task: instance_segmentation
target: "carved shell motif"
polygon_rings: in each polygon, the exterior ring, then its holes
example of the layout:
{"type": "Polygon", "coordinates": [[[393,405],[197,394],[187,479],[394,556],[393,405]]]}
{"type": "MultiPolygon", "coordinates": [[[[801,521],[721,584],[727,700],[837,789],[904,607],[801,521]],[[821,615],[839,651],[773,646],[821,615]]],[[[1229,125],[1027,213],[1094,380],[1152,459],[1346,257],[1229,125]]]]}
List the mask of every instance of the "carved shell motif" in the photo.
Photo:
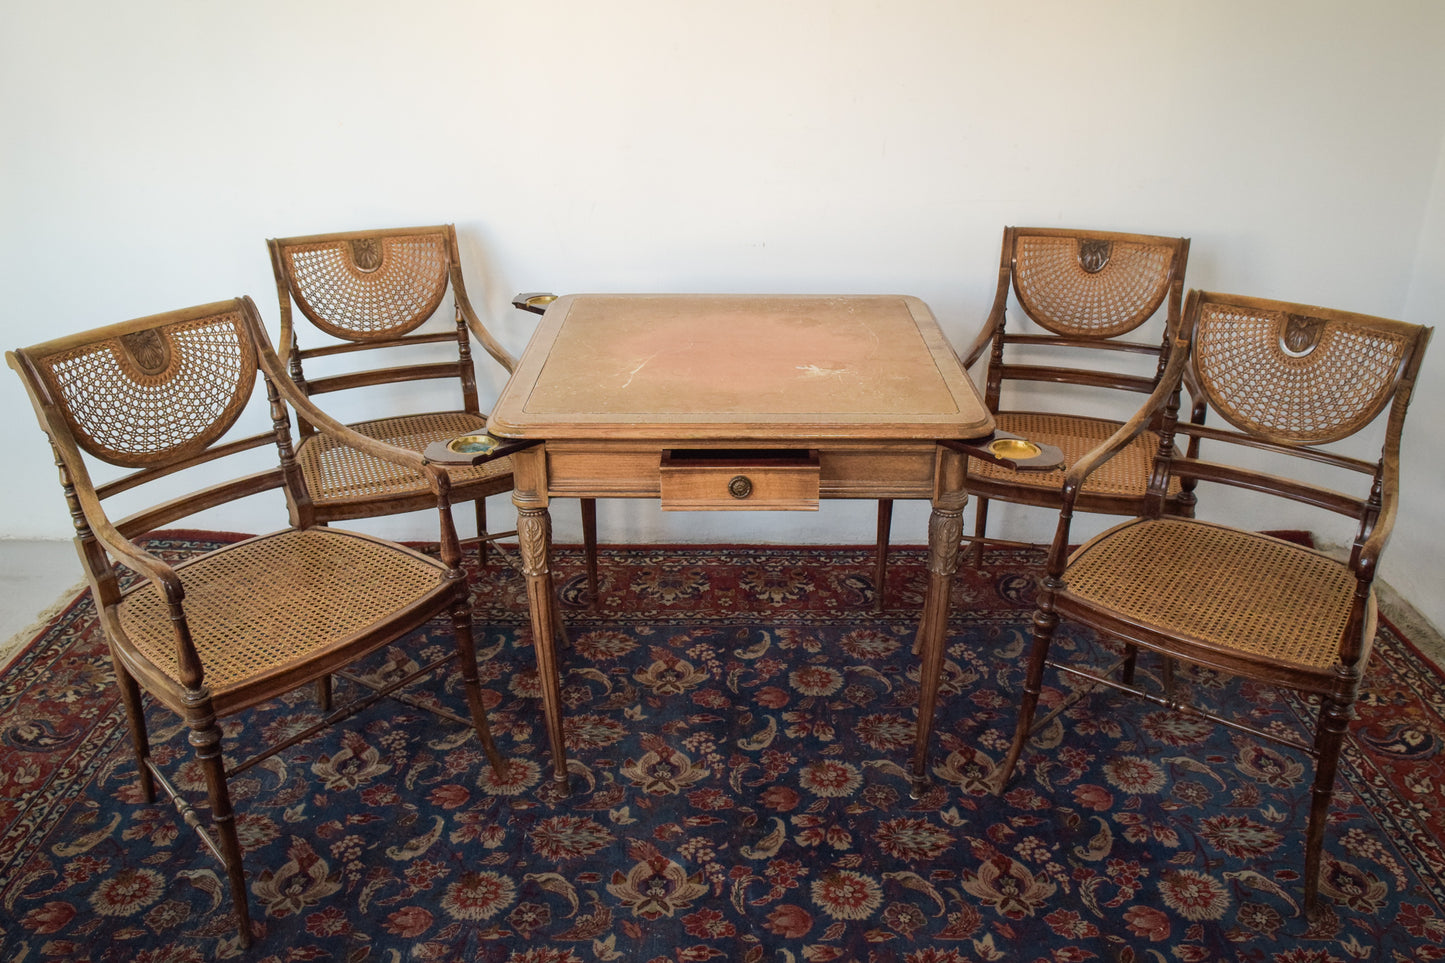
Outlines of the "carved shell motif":
{"type": "Polygon", "coordinates": [[[1300,357],[1310,354],[1318,345],[1324,329],[1324,323],[1321,319],[1300,316],[1293,314],[1285,314],[1286,321],[1281,337],[1281,346],[1285,353],[1293,357],[1300,357]]]}
{"type": "Polygon", "coordinates": [[[1112,250],[1112,241],[1100,239],[1082,239],[1079,243],[1078,263],[1086,273],[1095,274],[1102,270],[1107,264],[1110,258],[1112,250]]]}
{"type": "Polygon", "coordinates": [[[157,331],[153,329],[129,333],[121,336],[120,341],[131,363],[143,374],[153,376],[161,374],[169,368],[171,359],[171,351],[168,341],[157,331]]]}
{"type": "Polygon", "coordinates": [[[350,242],[352,261],[359,270],[369,273],[375,271],[381,267],[383,260],[381,238],[357,238],[350,242]]]}

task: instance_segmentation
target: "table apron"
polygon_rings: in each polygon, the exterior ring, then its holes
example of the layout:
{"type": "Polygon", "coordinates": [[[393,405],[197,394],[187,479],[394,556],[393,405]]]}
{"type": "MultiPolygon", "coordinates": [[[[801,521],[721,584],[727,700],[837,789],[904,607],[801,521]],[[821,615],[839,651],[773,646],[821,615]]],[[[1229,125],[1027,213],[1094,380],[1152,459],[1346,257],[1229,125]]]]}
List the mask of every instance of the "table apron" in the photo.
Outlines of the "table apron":
{"type": "MultiPolygon", "coordinates": [[[[814,443],[801,446],[776,446],[813,448],[819,451],[819,497],[827,499],[930,498],[934,495],[938,453],[937,445],[927,443],[864,445],[831,445],[814,443]]],[[[661,464],[663,452],[675,448],[699,448],[698,442],[682,442],[677,445],[622,443],[546,443],[547,487],[551,497],[659,498],[661,494],[661,464]]],[[[753,443],[735,446],[756,450],[759,446],[753,443]]],[[[728,446],[708,445],[714,449],[728,446]]]]}

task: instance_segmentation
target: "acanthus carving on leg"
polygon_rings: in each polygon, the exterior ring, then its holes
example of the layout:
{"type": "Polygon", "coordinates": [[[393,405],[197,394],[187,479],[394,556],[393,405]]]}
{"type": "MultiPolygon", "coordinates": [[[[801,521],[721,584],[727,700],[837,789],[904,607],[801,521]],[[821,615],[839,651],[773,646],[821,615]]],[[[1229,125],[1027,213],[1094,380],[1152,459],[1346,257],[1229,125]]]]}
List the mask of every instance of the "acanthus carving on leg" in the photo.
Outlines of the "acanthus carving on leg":
{"type": "Polygon", "coordinates": [[[523,567],[523,574],[529,577],[540,577],[549,574],[548,559],[551,537],[551,523],[549,511],[545,508],[518,508],[517,528],[523,567]]]}
{"type": "Polygon", "coordinates": [[[963,530],[962,511],[944,510],[935,509],[931,514],[929,521],[929,544],[941,546],[937,552],[930,552],[929,570],[931,574],[950,578],[957,570],[963,530]]]}

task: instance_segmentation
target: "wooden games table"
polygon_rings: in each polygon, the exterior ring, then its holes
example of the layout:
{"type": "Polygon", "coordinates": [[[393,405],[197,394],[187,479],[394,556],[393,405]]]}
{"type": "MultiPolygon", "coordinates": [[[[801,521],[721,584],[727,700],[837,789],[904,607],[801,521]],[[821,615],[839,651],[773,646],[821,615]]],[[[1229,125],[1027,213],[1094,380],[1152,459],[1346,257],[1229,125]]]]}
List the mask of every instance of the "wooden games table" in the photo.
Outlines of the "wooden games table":
{"type": "Polygon", "coordinates": [[[928,587],[917,636],[922,672],[912,772],[916,788],[926,782],[926,756],[943,662],[950,584],[959,560],[967,454],[948,444],[990,437],[995,423],[927,306],[917,298],[897,296],[649,295],[566,295],[550,305],[493,410],[488,430],[498,437],[539,442],[513,453],[514,501],[555,784],[566,792],[567,774],[555,627],[557,608],[549,562],[551,530],[548,506],[550,498],[660,498],[663,510],[816,510],[820,498],[930,498],[928,587]]]}

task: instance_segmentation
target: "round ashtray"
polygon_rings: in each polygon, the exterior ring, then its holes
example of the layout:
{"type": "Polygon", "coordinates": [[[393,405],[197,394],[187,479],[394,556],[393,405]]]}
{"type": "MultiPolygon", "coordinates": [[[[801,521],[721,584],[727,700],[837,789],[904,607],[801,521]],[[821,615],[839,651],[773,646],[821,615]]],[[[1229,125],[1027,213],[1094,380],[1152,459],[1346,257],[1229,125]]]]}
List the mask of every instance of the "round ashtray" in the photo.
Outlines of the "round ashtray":
{"type": "Polygon", "coordinates": [[[459,454],[470,454],[487,453],[498,447],[500,443],[499,438],[483,433],[460,436],[447,442],[446,449],[459,454]]]}
{"type": "Polygon", "coordinates": [[[1024,439],[1010,438],[1000,438],[989,443],[988,450],[998,457],[1019,460],[1033,459],[1043,452],[1039,445],[1024,439]]]}
{"type": "Polygon", "coordinates": [[[557,299],[557,295],[551,294],[532,296],[526,299],[525,304],[531,307],[542,307],[549,305],[557,299]]]}

